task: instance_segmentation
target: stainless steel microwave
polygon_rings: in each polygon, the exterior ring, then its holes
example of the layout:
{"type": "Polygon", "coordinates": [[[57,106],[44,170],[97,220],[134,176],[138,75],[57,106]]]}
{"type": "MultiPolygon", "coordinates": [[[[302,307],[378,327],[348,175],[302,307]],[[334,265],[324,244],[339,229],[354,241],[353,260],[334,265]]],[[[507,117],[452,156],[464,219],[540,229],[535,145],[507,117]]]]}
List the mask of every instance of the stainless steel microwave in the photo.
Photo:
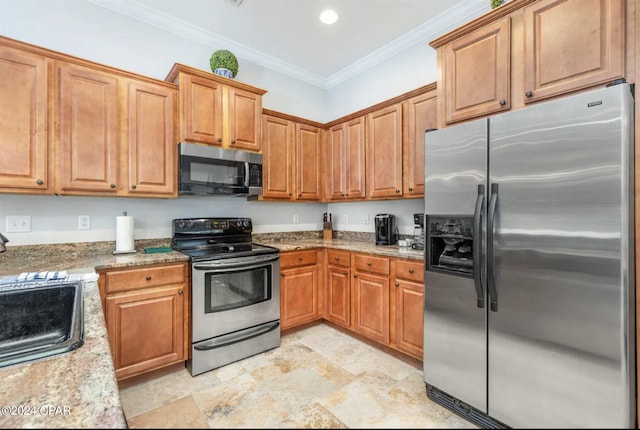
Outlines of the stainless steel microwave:
{"type": "Polygon", "coordinates": [[[262,155],[247,151],[214,147],[191,143],[181,142],[179,146],[179,194],[186,195],[221,195],[256,196],[262,193],[262,155]]]}

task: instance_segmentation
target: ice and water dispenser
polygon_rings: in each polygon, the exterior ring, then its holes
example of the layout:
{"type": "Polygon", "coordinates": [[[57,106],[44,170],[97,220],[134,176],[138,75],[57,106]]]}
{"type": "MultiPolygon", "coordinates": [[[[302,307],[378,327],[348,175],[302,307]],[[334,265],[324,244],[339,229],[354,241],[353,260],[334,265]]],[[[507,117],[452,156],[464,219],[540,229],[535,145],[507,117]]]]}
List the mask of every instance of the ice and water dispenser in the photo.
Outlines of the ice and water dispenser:
{"type": "Polygon", "coordinates": [[[447,215],[432,216],[426,215],[426,233],[427,253],[426,270],[430,270],[448,273],[454,275],[473,276],[473,216],[447,215]]]}

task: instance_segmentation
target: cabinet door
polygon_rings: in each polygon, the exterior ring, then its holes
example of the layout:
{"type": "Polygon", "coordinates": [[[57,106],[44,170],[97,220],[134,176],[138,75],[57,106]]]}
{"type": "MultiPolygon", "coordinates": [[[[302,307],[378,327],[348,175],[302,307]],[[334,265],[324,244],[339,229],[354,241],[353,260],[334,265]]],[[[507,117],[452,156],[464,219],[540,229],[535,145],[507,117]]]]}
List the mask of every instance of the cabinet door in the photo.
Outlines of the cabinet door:
{"type": "Polygon", "coordinates": [[[390,339],[389,314],[389,278],[362,272],[356,272],[353,277],[354,285],[353,293],[354,309],[353,327],[356,332],[388,345],[390,339]]]}
{"type": "Polygon", "coordinates": [[[423,296],[424,284],[397,279],[395,280],[396,303],[396,340],[398,349],[421,360],[423,359],[423,296]]]}
{"type": "Polygon", "coordinates": [[[243,90],[229,87],[229,136],[231,148],[260,151],[262,146],[261,131],[262,105],[262,96],[243,90]]]}
{"type": "Polygon", "coordinates": [[[176,90],[170,87],[132,80],[128,82],[127,126],[129,194],[135,195],[159,195],[169,197],[177,197],[177,182],[176,178],[177,170],[176,160],[177,154],[177,140],[175,123],[176,113],[176,90]]]}
{"type": "Polygon", "coordinates": [[[348,268],[333,266],[329,265],[328,268],[326,303],[326,319],[346,327],[350,327],[350,269],[348,268]]]}
{"type": "Polygon", "coordinates": [[[47,191],[49,187],[47,172],[48,149],[47,128],[48,123],[47,112],[48,83],[47,78],[47,58],[4,46],[0,46],[0,101],[0,154],[0,188],[4,191],[19,191],[34,192],[47,191]]]}
{"type": "Polygon", "coordinates": [[[294,149],[292,140],[294,131],[292,123],[290,121],[267,115],[263,115],[263,136],[264,140],[263,151],[263,190],[262,194],[264,198],[287,199],[292,199],[293,157],[292,153],[294,149]]]}
{"type": "Polygon", "coordinates": [[[329,197],[333,200],[341,200],[346,198],[346,191],[345,176],[347,159],[345,151],[345,132],[346,124],[342,123],[329,129],[328,140],[330,154],[329,156],[327,169],[330,176],[329,197]]]}
{"type": "Polygon", "coordinates": [[[510,17],[505,17],[467,35],[463,36],[444,47],[444,99],[445,123],[450,123],[491,113],[510,108],[510,42],[511,22],[510,17]]]}
{"type": "Polygon", "coordinates": [[[610,81],[624,76],[624,2],[619,0],[542,0],[525,7],[523,11],[525,42],[524,46],[525,80],[525,103],[610,81]]]}
{"type": "Polygon", "coordinates": [[[59,91],[57,105],[59,128],[58,145],[59,169],[59,188],[61,192],[72,191],[112,194],[117,194],[118,153],[119,133],[118,80],[117,76],[69,64],[62,63],[59,67],[59,91]]]}
{"type": "Polygon", "coordinates": [[[361,117],[348,122],[345,127],[345,152],[346,156],[345,171],[345,181],[346,193],[345,197],[351,199],[365,198],[366,194],[365,183],[366,185],[365,175],[365,118],[361,117]]]}
{"type": "Polygon", "coordinates": [[[110,345],[116,371],[116,377],[120,379],[184,360],[185,359],[183,343],[184,339],[183,314],[185,295],[182,286],[168,286],[113,295],[106,297],[106,319],[110,345]]]}
{"type": "Polygon", "coordinates": [[[396,104],[367,115],[367,135],[366,139],[367,163],[367,196],[371,198],[390,197],[400,197],[402,192],[402,104],[396,104]]]}
{"type": "Polygon", "coordinates": [[[320,129],[306,124],[296,123],[296,198],[299,200],[320,200],[320,129]]]}
{"type": "Polygon", "coordinates": [[[425,131],[437,127],[437,116],[436,91],[430,91],[426,93],[412,98],[406,101],[407,121],[406,120],[407,134],[403,154],[403,177],[404,193],[409,196],[424,196],[424,155],[425,131]]]}
{"type": "Polygon", "coordinates": [[[289,269],[281,270],[281,325],[283,330],[297,325],[316,320],[319,318],[318,309],[318,272],[317,265],[313,265],[289,269]]]}
{"type": "Polygon", "coordinates": [[[222,86],[214,81],[186,74],[181,74],[180,80],[182,103],[181,108],[182,112],[181,139],[188,141],[200,142],[215,145],[222,145],[222,86]]]}

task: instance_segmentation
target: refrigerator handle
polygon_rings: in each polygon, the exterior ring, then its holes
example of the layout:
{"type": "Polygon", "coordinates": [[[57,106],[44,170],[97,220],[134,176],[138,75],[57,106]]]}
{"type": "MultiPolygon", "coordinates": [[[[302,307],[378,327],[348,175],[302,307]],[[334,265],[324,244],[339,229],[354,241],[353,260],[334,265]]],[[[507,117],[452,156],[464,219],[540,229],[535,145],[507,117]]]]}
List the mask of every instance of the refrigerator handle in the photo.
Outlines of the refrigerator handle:
{"type": "Polygon", "coordinates": [[[494,230],[494,225],[497,205],[498,193],[498,184],[491,184],[491,195],[489,204],[488,215],[487,242],[487,283],[490,306],[490,310],[497,313],[497,291],[495,286],[494,265],[494,252],[493,248],[494,230]]]}
{"type": "Polygon", "coordinates": [[[481,271],[482,266],[481,261],[481,241],[482,237],[481,224],[482,212],[484,201],[485,188],[483,184],[478,184],[477,196],[474,214],[473,237],[473,266],[474,280],[477,298],[477,308],[484,308],[484,293],[482,284],[481,271]]]}

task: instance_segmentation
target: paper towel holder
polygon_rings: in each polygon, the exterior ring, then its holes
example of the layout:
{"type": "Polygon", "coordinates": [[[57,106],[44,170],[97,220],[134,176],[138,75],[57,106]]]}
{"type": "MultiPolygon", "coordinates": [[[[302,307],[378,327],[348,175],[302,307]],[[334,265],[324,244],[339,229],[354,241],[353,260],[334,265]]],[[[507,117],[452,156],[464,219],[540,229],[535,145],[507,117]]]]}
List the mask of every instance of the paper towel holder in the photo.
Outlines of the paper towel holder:
{"type": "MultiPolygon", "coordinates": [[[[118,245],[117,235],[118,237],[117,229],[117,225],[116,227],[116,250],[112,251],[114,255],[123,254],[134,254],[138,251],[135,250],[135,240],[133,237],[133,232],[132,230],[131,232],[131,236],[132,244],[133,248],[130,250],[119,250],[117,249],[118,245]]],[[[126,217],[128,212],[124,211],[123,210],[122,216],[126,217]]],[[[133,226],[132,229],[133,230],[133,226]]]]}

